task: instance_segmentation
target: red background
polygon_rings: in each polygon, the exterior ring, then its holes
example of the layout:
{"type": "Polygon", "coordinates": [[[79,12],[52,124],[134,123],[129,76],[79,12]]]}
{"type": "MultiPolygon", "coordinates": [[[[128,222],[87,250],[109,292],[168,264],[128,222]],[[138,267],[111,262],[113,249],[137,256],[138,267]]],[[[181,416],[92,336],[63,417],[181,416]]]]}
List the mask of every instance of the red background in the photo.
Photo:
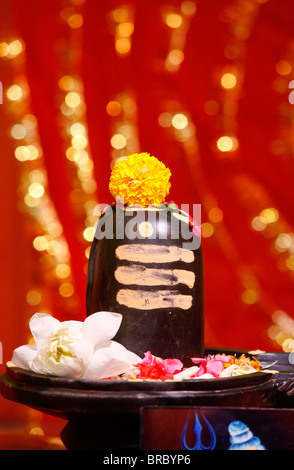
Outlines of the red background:
{"type": "MultiPolygon", "coordinates": [[[[145,151],[163,161],[172,171],[170,199],[180,204],[202,204],[203,244],[205,260],[205,346],[271,350],[291,350],[293,307],[293,251],[294,197],[293,130],[294,106],[291,102],[289,83],[294,79],[294,16],[292,0],[200,0],[194,2],[146,0],[134,1],[57,0],[53,2],[14,0],[2,0],[0,8],[0,43],[8,44],[17,39],[21,40],[22,50],[15,56],[0,55],[0,77],[3,87],[3,102],[0,106],[1,173],[1,253],[2,269],[0,282],[2,309],[0,321],[0,338],[2,345],[2,371],[14,348],[29,340],[28,319],[37,311],[47,311],[60,319],[85,318],[86,259],[85,252],[90,243],[83,236],[84,227],[93,225],[95,220],[86,214],[86,203],[111,203],[108,187],[112,159],[133,152],[145,151]],[[33,239],[47,234],[39,219],[44,207],[41,197],[38,217],[23,203],[30,172],[37,169],[46,175],[46,193],[63,231],[62,236],[68,246],[71,275],[65,280],[53,275],[56,262],[51,254],[34,250],[33,239]],[[85,106],[79,114],[69,116],[75,122],[83,122],[87,128],[88,142],[86,150],[93,165],[94,192],[85,190],[76,165],[65,156],[70,145],[69,118],[60,111],[67,92],[59,84],[63,76],[75,77],[85,106]],[[42,156],[34,161],[18,161],[14,155],[17,145],[28,145],[28,141],[13,138],[10,133],[12,125],[22,122],[27,114],[35,116],[38,124],[32,139],[39,142],[42,156]],[[187,136],[161,124],[162,113],[185,114],[193,133],[187,136]],[[129,52],[119,52],[115,46],[118,24],[126,22],[134,24],[129,52]],[[275,218],[260,231],[252,228],[252,221],[268,208],[274,209],[275,218]],[[123,125],[129,126],[125,148],[114,150],[110,139],[123,125]],[[225,153],[217,148],[217,140],[223,135],[237,138],[238,148],[225,153]],[[183,63],[171,70],[166,67],[166,58],[172,49],[182,50],[183,63]],[[26,90],[24,99],[14,101],[8,98],[7,91],[14,84],[20,84],[26,90]],[[234,88],[226,89],[220,83],[225,72],[233,73],[237,80],[234,88]],[[111,116],[106,107],[110,101],[117,101],[124,107],[118,116],[111,116]],[[183,23],[177,28],[168,26],[166,19],[171,12],[179,15],[183,23]],[[36,304],[27,303],[27,293],[36,289],[42,299],[36,304]],[[75,292],[65,297],[59,293],[60,284],[67,281],[75,292]],[[287,247],[276,245],[280,234],[287,234],[287,247]],[[220,219],[213,218],[214,208],[219,208],[220,219]],[[119,19],[112,13],[123,7],[119,19]]],[[[0,400],[4,419],[10,413],[7,401],[0,400]]]]}

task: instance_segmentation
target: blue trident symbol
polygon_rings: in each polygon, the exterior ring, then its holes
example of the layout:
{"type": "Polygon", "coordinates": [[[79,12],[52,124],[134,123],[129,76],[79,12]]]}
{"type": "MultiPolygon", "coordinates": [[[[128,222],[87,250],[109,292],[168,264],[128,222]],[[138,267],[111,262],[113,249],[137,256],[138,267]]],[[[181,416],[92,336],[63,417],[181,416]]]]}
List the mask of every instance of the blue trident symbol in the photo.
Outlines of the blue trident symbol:
{"type": "Polygon", "coordinates": [[[202,428],[196,410],[195,413],[195,420],[194,424],[193,429],[196,439],[194,447],[189,447],[186,442],[186,435],[189,419],[189,414],[182,432],[181,439],[181,443],[182,449],[187,450],[213,450],[215,446],[216,442],[216,437],[215,432],[203,413],[203,419],[205,422],[210,435],[210,442],[208,446],[203,445],[201,438],[202,428]]]}

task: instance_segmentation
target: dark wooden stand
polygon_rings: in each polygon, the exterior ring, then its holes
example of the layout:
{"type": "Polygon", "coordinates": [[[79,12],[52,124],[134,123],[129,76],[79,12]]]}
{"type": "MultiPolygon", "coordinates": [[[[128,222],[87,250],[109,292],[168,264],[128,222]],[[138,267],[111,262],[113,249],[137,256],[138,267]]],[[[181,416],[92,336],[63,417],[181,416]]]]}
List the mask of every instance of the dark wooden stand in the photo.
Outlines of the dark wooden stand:
{"type": "Polygon", "coordinates": [[[172,381],[138,381],[104,380],[93,381],[75,380],[41,375],[20,369],[8,363],[6,371],[0,378],[0,391],[5,398],[28,406],[37,410],[68,420],[61,434],[62,440],[67,449],[96,450],[135,450],[140,448],[140,414],[143,407],[166,407],[215,406],[272,408],[277,407],[292,407],[294,403],[294,393],[293,366],[286,360],[288,355],[269,353],[262,357],[264,363],[278,361],[272,368],[279,370],[278,374],[259,373],[229,378],[204,380],[172,381]]]}

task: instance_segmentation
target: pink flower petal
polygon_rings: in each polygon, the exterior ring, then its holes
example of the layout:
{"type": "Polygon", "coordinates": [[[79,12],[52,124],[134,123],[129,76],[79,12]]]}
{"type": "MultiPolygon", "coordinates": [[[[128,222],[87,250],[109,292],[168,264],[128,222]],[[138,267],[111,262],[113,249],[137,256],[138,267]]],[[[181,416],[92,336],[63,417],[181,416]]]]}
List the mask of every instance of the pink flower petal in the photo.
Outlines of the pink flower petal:
{"type": "Polygon", "coordinates": [[[209,360],[206,366],[206,372],[211,374],[215,377],[218,377],[221,372],[222,372],[223,368],[223,364],[221,361],[215,360],[209,360]]]}
{"type": "Polygon", "coordinates": [[[207,363],[207,359],[203,358],[194,357],[196,358],[191,358],[192,361],[197,364],[200,363],[207,363]]]}
{"type": "Polygon", "coordinates": [[[198,377],[206,373],[206,364],[201,363],[199,367],[199,369],[197,373],[196,372],[196,377],[198,377]]]}
{"type": "Polygon", "coordinates": [[[183,367],[183,365],[181,361],[177,359],[167,359],[163,360],[163,367],[166,373],[170,374],[174,374],[176,371],[180,371],[183,367]]]}
{"type": "Polygon", "coordinates": [[[231,358],[231,356],[227,355],[219,355],[219,354],[214,356],[214,359],[225,363],[230,362],[231,358]]]}
{"type": "Polygon", "coordinates": [[[156,363],[156,357],[152,355],[150,351],[149,351],[145,353],[144,352],[144,357],[142,361],[142,363],[148,365],[152,365],[156,363]]]}

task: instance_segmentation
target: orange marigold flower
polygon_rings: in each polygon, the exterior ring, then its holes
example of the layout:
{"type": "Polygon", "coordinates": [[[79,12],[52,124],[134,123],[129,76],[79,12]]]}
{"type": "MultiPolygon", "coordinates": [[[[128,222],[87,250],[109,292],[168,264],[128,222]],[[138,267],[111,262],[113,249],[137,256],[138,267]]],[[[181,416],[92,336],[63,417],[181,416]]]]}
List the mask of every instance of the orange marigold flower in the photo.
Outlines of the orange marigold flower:
{"type": "Polygon", "coordinates": [[[144,207],[151,205],[157,206],[163,203],[170,190],[171,185],[169,181],[171,174],[170,170],[161,162],[156,158],[147,153],[137,153],[129,156],[127,159],[117,162],[112,171],[110,179],[109,188],[111,195],[117,199],[123,198],[125,205],[140,205],[144,207]]]}

